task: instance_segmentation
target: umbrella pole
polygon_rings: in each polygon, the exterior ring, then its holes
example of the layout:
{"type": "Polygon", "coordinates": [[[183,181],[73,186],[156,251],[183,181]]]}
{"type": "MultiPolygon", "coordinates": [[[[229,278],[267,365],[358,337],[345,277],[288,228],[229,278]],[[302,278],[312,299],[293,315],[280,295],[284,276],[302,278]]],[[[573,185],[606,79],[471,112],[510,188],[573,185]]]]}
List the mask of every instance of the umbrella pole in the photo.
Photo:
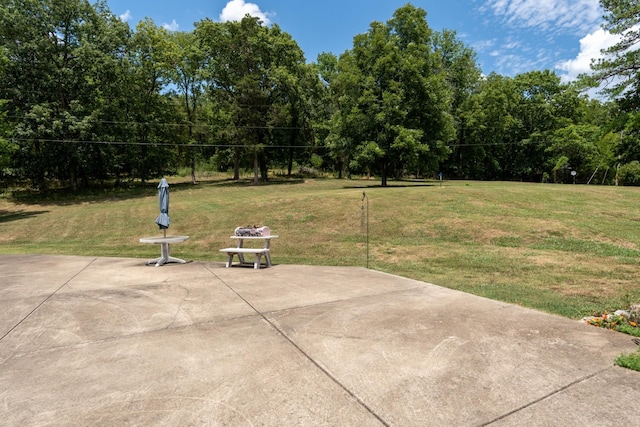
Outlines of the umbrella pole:
{"type": "Polygon", "coordinates": [[[166,237],[166,229],[163,229],[164,237],[165,239],[166,237]]]}

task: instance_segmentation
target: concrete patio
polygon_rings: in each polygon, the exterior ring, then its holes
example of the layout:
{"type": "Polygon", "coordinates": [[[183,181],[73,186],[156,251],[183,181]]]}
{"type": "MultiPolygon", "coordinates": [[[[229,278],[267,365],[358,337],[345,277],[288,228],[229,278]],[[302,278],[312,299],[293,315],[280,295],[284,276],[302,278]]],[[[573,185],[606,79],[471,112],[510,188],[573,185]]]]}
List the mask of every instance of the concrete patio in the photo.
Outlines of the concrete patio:
{"type": "Polygon", "coordinates": [[[637,350],[630,337],[540,312],[362,268],[277,265],[267,269],[225,268],[223,263],[197,262],[151,267],[142,259],[62,256],[0,255],[0,411],[2,424],[19,426],[52,425],[188,425],[473,426],[537,426],[640,425],[640,373],[613,366],[615,356],[637,350]]]}

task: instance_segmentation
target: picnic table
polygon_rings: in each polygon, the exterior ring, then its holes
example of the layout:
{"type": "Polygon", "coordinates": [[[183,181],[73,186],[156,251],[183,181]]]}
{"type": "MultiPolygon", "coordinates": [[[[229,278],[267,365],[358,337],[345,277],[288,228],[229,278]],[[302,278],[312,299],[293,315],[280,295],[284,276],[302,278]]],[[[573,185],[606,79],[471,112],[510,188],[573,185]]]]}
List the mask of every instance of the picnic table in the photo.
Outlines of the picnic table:
{"type": "Polygon", "coordinates": [[[258,236],[242,236],[234,235],[229,238],[236,240],[238,244],[234,247],[230,247],[221,249],[219,251],[227,254],[226,268],[231,267],[233,262],[233,257],[237,255],[239,261],[239,265],[249,265],[253,264],[254,269],[259,269],[261,265],[261,257],[265,257],[265,267],[269,267],[272,266],[270,255],[270,243],[272,239],[278,238],[278,235],[258,236]],[[263,247],[246,247],[244,242],[251,242],[253,241],[264,241],[263,247]],[[254,262],[246,262],[244,256],[246,254],[254,254],[254,262]]]}
{"type": "Polygon", "coordinates": [[[185,264],[186,261],[176,258],[170,256],[170,244],[174,244],[183,242],[187,240],[190,236],[169,236],[165,237],[150,237],[140,238],[140,243],[158,244],[161,245],[161,257],[148,261],[145,265],[155,264],[156,267],[172,262],[185,264]]]}

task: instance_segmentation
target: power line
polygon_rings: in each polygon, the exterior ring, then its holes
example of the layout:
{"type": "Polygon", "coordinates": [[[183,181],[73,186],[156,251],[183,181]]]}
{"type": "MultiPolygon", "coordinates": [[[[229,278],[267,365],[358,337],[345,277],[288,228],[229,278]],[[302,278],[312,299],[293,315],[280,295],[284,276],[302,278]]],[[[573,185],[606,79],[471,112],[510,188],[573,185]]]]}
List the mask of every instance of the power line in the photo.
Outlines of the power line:
{"type": "MultiPolygon", "coordinates": [[[[179,143],[147,142],[115,141],[76,140],[62,139],[21,138],[10,138],[14,141],[31,142],[66,143],[73,144],[119,145],[122,146],[151,146],[170,147],[193,148],[199,148],[203,147],[210,148],[251,148],[255,145],[229,144],[210,144],[206,143],[202,144],[198,143],[193,144],[179,143]]],[[[316,149],[329,147],[319,146],[291,145],[261,145],[261,148],[298,148],[307,149],[311,148],[316,149]]]]}
{"type": "MultiPolygon", "coordinates": [[[[119,141],[74,140],[68,139],[29,138],[24,138],[14,137],[10,139],[14,141],[31,142],[40,142],[59,143],[82,144],[114,145],[129,146],[140,146],[193,147],[220,148],[250,148],[255,145],[249,144],[221,144],[199,143],[190,144],[186,143],[145,142],[119,141]]],[[[448,146],[448,148],[465,147],[496,146],[504,146],[527,145],[536,144],[541,142],[529,141],[531,142],[512,142],[490,143],[458,144],[448,146]]],[[[320,148],[329,149],[329,147],[321,145],[312,146],[302,145],[262,145],[262,148],[280,148],[284,149],[291,148],[309,148],[318,149],[320,148]]]]}
{"type": "MultiPolygon", "coordinates": [[[[228,126],[221,126],[206,124],[175,123],[155,122],[144,122],[122,121],[100,120],[91,120],[90,124],[109,124],[126,125],[149,126],[159,126],[191,128],[208,128],[213,129],[218,128],[220,129],[228,126]]],[[[258,126],[244,125],[240,126],[228,125],[231,127],[238,129],[256,129],[279,130],[306,130],[311,128],[309,127],[293,126],[258,126]]],[[[19,120],[32,120],[32,117],[8,115],[4,117],[19,120]]],[[[55,120],[55,118],[49,118],[46,119],[50,119],[55,120]]]]}
{"type": "Polygon", "coordinates": [[[545,141],[520,141],[518,142],[507,142],[485,143],[475,143],[457,144],[449,145],[449,148],[462,147],[490,146],[498,146],[521,145],[526,145],[539,144],[545,141]]]}

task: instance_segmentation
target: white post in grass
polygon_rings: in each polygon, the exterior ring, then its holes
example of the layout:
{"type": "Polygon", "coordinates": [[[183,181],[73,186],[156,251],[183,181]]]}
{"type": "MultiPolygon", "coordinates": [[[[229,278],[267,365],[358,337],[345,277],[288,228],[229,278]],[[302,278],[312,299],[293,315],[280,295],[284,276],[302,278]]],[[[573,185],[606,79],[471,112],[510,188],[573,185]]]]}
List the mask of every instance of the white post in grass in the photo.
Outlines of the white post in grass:
{"type": "Polygon", "coordinates": [[[368,197],[364,191],[363,192],[361,211],[361,227],[366,227],[366,268],[369,269],[369,208],[368,197]],[[365,210],[365,199],[366,201],[366,213],[365,210]],[[366,222],[365,219],[365,214],[366,216],[366,222]]]}

